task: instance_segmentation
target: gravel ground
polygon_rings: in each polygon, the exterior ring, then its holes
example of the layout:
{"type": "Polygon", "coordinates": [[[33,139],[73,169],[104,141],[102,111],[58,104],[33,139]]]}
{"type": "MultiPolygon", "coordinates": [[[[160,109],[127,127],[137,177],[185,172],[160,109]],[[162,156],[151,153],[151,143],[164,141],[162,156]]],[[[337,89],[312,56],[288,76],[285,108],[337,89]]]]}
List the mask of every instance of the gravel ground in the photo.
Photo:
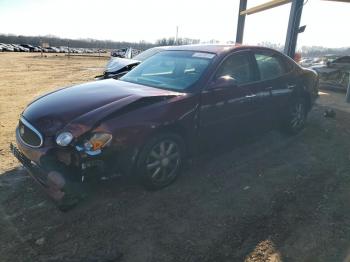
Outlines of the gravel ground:
{"type": "Polygon", "coordinates": [[[0,261],[7,261],[165,261],[271,261],[350,261],[350,210],[349,206],[350,192],[350,115],[338,110],[335,118],[323,118],[324,107],[316,106],[310,115],[307,127],[298,136],[287,137],[273,131],[234,146],[230,145],[206,152],[194,159],[193,163],[174,184],[160,191],[150,192],[128,180],[119,180],[103,182],[91,188],[89,198],[67,213],[61,213],[45,196],[24,170],[17,168],[0,175],[0,261]]]}

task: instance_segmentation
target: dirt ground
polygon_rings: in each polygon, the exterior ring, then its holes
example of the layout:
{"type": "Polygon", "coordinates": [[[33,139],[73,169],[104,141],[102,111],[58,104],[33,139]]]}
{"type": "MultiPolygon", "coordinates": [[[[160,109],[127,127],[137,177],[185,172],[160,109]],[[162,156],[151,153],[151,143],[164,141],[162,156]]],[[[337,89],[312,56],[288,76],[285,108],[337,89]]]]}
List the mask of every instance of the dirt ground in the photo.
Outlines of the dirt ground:
{"type": "MultiPolygon", "coordinates": [[[[345,111],[336,110],[336,118],[324,118],[324,105],[316,105],[309,116],[307,127],[298,135],[291,137],[272,131],[258,137],[246,138],[242,142],[219,147],[215,150],[205,152],[194,159],[193,163],[174,184],[160,191],[149,192],[131,181],[120,179],[101,183],[90,188],[89,198],[67,213],[61,213],[41,191],[32,179],[8,156],[6,144],[11,140],[1,133],[1,144],[4,148],[1,159],[5,159],[4,170],[0,176],[0,261],[136,261],[228,261],[232,262],[241,261],[249,262],[256,261],[350,261],[350,210],[349,206],[350,192],[350,114],[345,111]]],[[[85,69],[85,61],[77,60],[74,67],[67,61],[67,73],[76,72],[76,80],[71,76],[46,85],[47,90],[70,83],[84,81],[95,74],[85,69]]],[[[13,98],[12,105],[14,110],[1,116],[14,126],[6,132],[10,136],[16,122],[12,123],[27,101],[42,91],[30,89],[30,81],[26,79],[27,98],[22,98],[21,105],[13,98]]],[[[97,60],[88,62],[88,67],[99,67],[106,62],[97,60]]],[[[10,108],[11,91],[4,91],[9,99],[0,98],[10,108]]],[[[10,85],[11,81],[4,85],[4,76],[0,73],[1,88],[10,85]]],[[[42,85],[39,80],[33,80],[32,88],[42,85]]],[[[64,64],[61,58],[48,58],[57,63],[64,64]]],[[[13,93],[19,93],[19,89],[12,89],[13,93]]],[[[23,57],[22,61],[35,59],[23,57]]],[[[20,81],[13,77],[13,82],[20,81]]],[[[45,81],[51,79],[49,74],[45,81]]]]}

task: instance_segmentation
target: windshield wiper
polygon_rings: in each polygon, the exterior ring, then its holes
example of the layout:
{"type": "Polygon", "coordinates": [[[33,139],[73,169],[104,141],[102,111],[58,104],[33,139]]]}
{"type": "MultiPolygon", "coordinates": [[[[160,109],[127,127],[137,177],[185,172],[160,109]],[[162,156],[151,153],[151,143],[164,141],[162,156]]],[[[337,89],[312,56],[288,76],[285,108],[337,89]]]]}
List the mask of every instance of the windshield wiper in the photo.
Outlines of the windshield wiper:
{"type": "Polygon", "coordinates": [[[140,77],[136,80],[139,81],[137,80],[141,80],[141,82],[144,82],[153,83],[157,85],[162,86],[167,85],[163,82],[151,79],[149,79],[140,77]]]}

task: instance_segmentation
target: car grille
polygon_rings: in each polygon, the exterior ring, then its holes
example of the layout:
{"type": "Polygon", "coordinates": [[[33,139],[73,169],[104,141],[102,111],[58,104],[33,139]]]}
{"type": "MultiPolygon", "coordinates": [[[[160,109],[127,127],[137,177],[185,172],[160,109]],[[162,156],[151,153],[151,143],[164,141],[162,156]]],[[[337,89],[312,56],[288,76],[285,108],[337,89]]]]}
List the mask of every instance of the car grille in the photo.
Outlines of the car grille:
{"type": "Polygon", "coordinates": [[[22,142],[31,147],[40,147],[43,143],[43,138],[39,131],[32,126],[28,121],[23,118],[21,118],[19,122],[18,128],[18,132],[22,142]]]}

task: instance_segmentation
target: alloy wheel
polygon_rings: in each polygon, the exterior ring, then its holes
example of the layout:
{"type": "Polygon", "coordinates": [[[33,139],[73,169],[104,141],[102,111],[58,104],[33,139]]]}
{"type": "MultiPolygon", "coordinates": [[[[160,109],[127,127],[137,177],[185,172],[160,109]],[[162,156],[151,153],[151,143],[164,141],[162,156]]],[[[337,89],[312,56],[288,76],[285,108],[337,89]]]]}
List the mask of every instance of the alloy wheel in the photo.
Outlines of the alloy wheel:
{"type": "Polygon", "coordinates": [[[301,102],[297,102],[292,109],[291,116],[291,125],[293,129],[297,129],[303,126],[305,122],[305,107],[303,103],[301,102]]]}
{"type": "Polygon", "coordinates": [[[159,184],[166,183],[174,178],[180,165],[181,159],[181,153],[179,147],[175,141],[169,140],[163,140],[158,143],[154,145],[150,151],[146,160],[146,170],[150,179],[159,184]]]}

